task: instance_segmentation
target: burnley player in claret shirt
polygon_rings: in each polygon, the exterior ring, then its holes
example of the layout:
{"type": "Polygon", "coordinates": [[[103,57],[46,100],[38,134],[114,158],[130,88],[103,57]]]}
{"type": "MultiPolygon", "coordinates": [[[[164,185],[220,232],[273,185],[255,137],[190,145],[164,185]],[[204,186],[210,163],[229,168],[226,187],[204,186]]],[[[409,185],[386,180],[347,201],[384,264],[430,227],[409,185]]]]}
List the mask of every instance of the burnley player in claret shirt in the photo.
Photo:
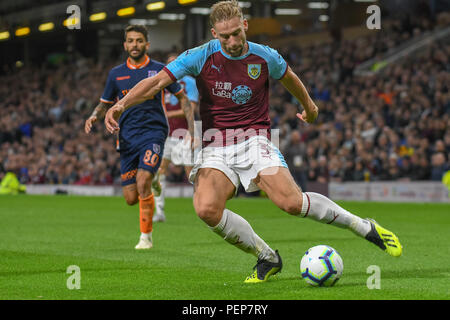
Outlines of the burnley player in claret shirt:
{"type": "Polygon", "coordinates": [[[263,190],[271,201],[284,211],[293,216],[312,219],[319,222],[349,230],[373,243],[390,255],[396,257],[401,256],[402,248],[396,235],[370,219],[364,219],[344,209],[325,196],[314,192],[303,192],[295,182],[279,150],[269,139],[268,132],[270,128],[269,109],[269,78],[279,81],[298,101],[304,110],[297,114],[300,121],[313,124],[318,115],[318,109],[299,78],[275,50],[246,40],[248,25],[236,0],[219,2],[212,6],[210,15],[211,31],[215,39],[199,47],[187,50],[153,78],[143,80],[108,112],[105,119],[105,124],[109,132],[114,133],[117,127],[117,117],[124,111],[184,76],[189,75],[195,76],[200,94],[200,111],[203,135],[203,147],[190,174],[190,179],[194,184],[194,207],[197,214],[216,234],[235,247],[256,257],[257,263],[252,273],[245,279],[246,283],[265,282],[272,276],[280,272],[283,266],[280,254],[262,239],[242,216],[226,208],[227,200],[233,197],[240,184],[248,191],[263,190]]]}
{"type": "MultiPolygon", "coordinates": [[[[200,114],[203,134],[210,129],[219,129],[223,141],[215,141],[215,146],[233,144],[236,139],[240,140],[240,136],[226,134],[226,129],[237,128],[236,135],[253,133],[260,135],[269,135],[270,131],[269,104],[269,77],[279,81],[286,74],[288,67],[284,59],[274,50],[266,46],[250,42],[246,42],[241,51],[225,50],[219,40],[214,40],[198,48],[187,50],[177,59],[164,68],[173,81],[177,80],[187,74],[195,76],[199,93],[202,98],[200,105],[200,114]],[[238,51],[241,55],[234,57],[230,54],[238,51]]],[[[236,30],[231,30],[232,35],[236,30]]]]}
{"type": "MultiPolygon", "coordinates": [[[[169,124],[169,135],[165,143],[163,157],[160,167],[156,176],[153,180],[152,185],[155,196],[155,213],[153,217],[153,222],[162,222],[166,221],[165,210],[165,201],[166,175],[167,169],[170,163],[176,166],[183,166],[188,178],[194,163],[195,153],[191,148],[189,141],[185,139],[188,131],[188,123],[179,101],[175,95],[165,92],[165,109],[169,124]],[[160,191],[158,196],[156,191],[160,191]]],[[[182,86],[194,112],[196,114],[199,96],[194,77],[186,76],[177,81],[182,86]]],[[[178,54],[170,53],[167,59],[168,64],[177,58],[178,54]]]]}

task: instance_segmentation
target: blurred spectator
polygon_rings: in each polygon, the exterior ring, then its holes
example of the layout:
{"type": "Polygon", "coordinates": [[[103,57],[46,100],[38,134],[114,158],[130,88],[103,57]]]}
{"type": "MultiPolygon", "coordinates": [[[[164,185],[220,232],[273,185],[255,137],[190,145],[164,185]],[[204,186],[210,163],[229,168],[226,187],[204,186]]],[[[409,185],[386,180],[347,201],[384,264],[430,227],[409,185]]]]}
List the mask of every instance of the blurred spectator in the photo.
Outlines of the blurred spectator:
{"type": "Polygon", "coordinates": [[[443,176],[450,168],[447,161],[445,156],[443,152],[439,152],[437,153],[432,155],[431,180],[436,181],[441,181],[443,176]]]}
{"type": "Polygon", "coordinates": [[[317,177],[317,181],[321,183],[328,183],[330,179],[330,175],[328,166],[327,159],[325,155],[321,155],[318,159],[317,177]]]}
{"type": "Polygon", "coordinates": [[[411,174],[412,180],[430,180],[431,174],[431,169],[428,161],[425,155],[413,154],[411,158],[411,163],[413,171],[412,176],[411,174]]]}
{"type": "Polygon", "coordinates": [[[306,153],[306,145],[301,140],[301,136],[299,131],[295,130],[291,132],[289,144],[287,148],[282,152],[287,162],[288,167],[294,179],[299,185],[303,190],[307,190],[306,181],[307,181],[306,172],[306,164],[304,160],[306,153]]]}
{"type": "Polygon", "coordinates": [[[357,159],[355,162],[355,164],[353,172],[353,181],[364,181],[365,179],[365,171],[363,165],[362,159],[357,159]]]}

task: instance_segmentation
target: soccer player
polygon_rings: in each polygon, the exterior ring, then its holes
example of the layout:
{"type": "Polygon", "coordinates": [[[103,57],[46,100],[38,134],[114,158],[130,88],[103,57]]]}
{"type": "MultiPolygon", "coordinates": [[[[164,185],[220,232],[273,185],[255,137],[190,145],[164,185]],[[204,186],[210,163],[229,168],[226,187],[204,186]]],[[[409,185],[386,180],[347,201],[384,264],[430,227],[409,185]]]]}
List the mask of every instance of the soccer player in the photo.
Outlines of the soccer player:
{"type": "MultiPolygon", "coordinates": [[[[166,93],[165,98],[165,106],[169,124],[169,136],[165,142],[162,162],[157,174],[152,183],[154,194],[156,212],[153,218],[153,222],[162,222],[166,220],[164,211],[165,201],[164,193],[166,177],[166,173],[168,166],[171,162],[175,165],[183,165],[188,178],[193,165],[193,157],[191,147],[184,139],[184,133],[188,132],[188,124],[183,111],[177,98],[170,93],[166,93]]],[[[195,81],[193,77],[187,75],[178,81],[184,90],[190,102],[192,109],[196,112],[199,96],[195,81]]],[[[168,64],[177,58],[177,54],[171,53],[166,60],[168,64]]]]}
{"type": "Polygon", "coordinates": [[[237,1],[219,1],[212,6],[210,15],[211,31],[215,39],[203,45],[186,51],[153,78],[143,80],[123,99],[119,101],[106,113],[105,126],[111,134],[118,130],[117,118],[132,106],[157,94],[161,89],[188,74],[195,76],[200,96],[200,110],[204,145],[189,176],[194,185],[194,195],[193,202],[196,213],[212,230],[228,242],[240,249],[257,257],[257,263],[252,274],[245,279],[246,283],[264,282],[283,268],[280,254],[258,236],[247,221],[236,213],[225,208],[227,200],[233,197],[240,182],[247,191],[263,190],[274,203],[284,211],[294,216],[311,219],[349,230],[373,243],[392,256],[401,256],[402,248],[397,237],[372,220],[360,218],[344,209],[325,196],[312,192],[302,192],[293,179],[280,152],[268,138],[270,125],[269,112],[269,77],[278,80],[301,104],[304,110],[296,115],[302,121],[313,124],[318,114],[318,109],[299,78],[275,50],[246,40],[247,25],[237,1]]]}
{"type": "MultiPolygon", "coordinates": [[[[121,175],[123,194],[127,204],[132,205],[139,203],[140,221],[141,236],[135,249],[150,249],[153,245],[152,235],[153,227],[154,198],[151,188],[152,180],[160,165],[168,130],[168,124],[163,106],[164,100],[164,91],[159,90],[157,94],[141,101],[139,105],[123,113],[120,119],[121,129],[118,134],[118,149],[120,153],[121,175]]],[[[163,69],[164,64],[153,60],[146,54],[150,45],[147,38],[148,33],[144,26],[136,25],[130,25],[125,30],[124,50],[129,54],[126,62],[113,68],[109,73],[104,91],[99,104],[85,123],[85,132],[89,133],[93,125],[99,118],[103,117],[108,107],[112,106],[116,100],[125,97],[129,90],[142,80],[150,78],[154,76],[163,69]]],[[[190,129],[193,133],[193,111],[183,90],[177,82],[167,86],[167,90],[176,96],[187,118],[190,129]]]]}

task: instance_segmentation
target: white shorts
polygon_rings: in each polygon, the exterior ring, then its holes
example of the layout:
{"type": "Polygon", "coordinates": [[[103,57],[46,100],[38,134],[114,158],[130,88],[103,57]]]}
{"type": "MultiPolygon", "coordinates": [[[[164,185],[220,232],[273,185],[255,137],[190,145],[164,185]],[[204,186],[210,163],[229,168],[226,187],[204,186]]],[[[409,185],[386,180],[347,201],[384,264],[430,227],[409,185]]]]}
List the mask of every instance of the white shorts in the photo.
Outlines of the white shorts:
{"type": "Polygon", "coordinates": [[[164,147],[163,158],[170,160],[174,165],[192,166],[194,165],[194,161],[192,157],[192,151],[190,145],[184,140],[173,137],[167,137],[164,147]]]}
{"type": "Polygon", "coordinates": [[[279,167],[283,167],[288,168],[284,158],[276,146],[264,136],[254,136],[243,142],[236,144],[223,147],[206,147],[202,149],[196,157],[196,161],[189,177],[190,182],[193,183],[197,173],[200,168],[213,168],[221,171],[229,178],[236,188],[236,192],[241,182],[246,192],[253,192],[260,189],[253,181],[261,170],[269,168],[273,168],[273,170],[266,171],[265,174],[276,174],[279,167]]]}

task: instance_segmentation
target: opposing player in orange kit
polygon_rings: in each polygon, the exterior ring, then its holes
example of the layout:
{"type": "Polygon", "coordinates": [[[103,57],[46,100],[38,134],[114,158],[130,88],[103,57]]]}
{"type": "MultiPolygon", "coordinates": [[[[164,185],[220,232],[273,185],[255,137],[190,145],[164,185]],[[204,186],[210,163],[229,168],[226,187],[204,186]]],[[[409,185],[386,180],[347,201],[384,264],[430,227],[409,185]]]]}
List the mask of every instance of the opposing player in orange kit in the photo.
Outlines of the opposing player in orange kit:
{"type": "MultiPolygon", "coordinates": [[[[119,147],[121,167],[122,190],[127,204],[132,205],[139,203],[140,221],[141,236],[135,249],[150,249],[153,245],[152,233],[153,229],[154,197],[151,188],[152,181],[161,163],[165,140],[168,134],[168,122],[163,108],[164,92],[159,92],[150,99],[143,99],[138,106],[123,113],[120,120],[121,129],[119,133],[119,147]]],[[[163,69],[164,64],[151,59],[147,54],[149,47],[148,37],[146,27],[139,25],[130,25],[125,30],[124,50],[129,54],[126,62],[113,68],[109,73],[105,88],[99,104],[95,109],[93,113],[85,122],[85,132],[89,133],[94,123],[105,114],[108,107],[113,105],[117,98],[122,99],[127,95],[129,90],[142,80],[156,76],[163,69]]],[[[179,99],[183,111],[193,126],[193,111],[184,91],[178,83],[173,83],[166,88],[179,99]]]]}

